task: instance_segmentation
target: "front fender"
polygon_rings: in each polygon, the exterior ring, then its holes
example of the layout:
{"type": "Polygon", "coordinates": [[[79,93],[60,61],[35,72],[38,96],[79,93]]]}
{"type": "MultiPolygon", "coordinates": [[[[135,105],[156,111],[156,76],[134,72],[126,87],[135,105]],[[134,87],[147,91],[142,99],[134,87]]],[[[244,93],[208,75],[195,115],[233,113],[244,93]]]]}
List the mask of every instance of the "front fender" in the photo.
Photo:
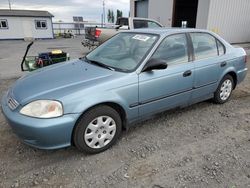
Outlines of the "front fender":
{"type": "Polygon", "coordinates": [[[138,107],[130,107],[131,104],[134,104],[138,102],[138,84],[134,84],[126,87],[98,92],[92,93],[94,92],[88,92],[88,94],[82,95],[75,95],[74,97],[74,101],[72,98],[68,98],[65,102],[66,110],[65,108],[65,113],[75,113],[80,115],[78,116],[80,116],[89,109],[100,104],[107,103],[114,103],[122,107],[126,114],[127,119],[128,123],[133,120],[138,118],[138,107]]]}
{"type": "Polygon", "coordinates": [[[74,110],[74,112],[78,113],[82,113],[86,111],[88,109],[99,104],[104,103],[110,102],[115,103],[119,105],[127,112],[129,109],[127,102],[118,95],[116,93],[112,93],[112,96],[110,92],[106,92],[99,95],[95,95],[82,100],[82,102],[77,105],[74,110]]]}

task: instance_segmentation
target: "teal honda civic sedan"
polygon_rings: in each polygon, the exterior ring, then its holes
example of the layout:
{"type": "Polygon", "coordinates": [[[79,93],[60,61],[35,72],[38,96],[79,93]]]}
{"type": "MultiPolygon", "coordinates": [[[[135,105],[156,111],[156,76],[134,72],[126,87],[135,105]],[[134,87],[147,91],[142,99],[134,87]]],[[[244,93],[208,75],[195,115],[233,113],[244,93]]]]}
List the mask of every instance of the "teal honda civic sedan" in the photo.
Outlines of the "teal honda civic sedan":
{"type": "Polygon", "coordinates": [[[162,29],[142,29],[120,33],[98,47],[82,58],[46,67],[28,74],[15,82],[4,96],[1,103],[3,113],[12,129],[25,144],[43,149],[56,149],[72,145],[87,153],[96,153],[104,151],[114,144],[123,130],[139,121],[147,119],[160,112],[179,107],[183,107],[212,98],[215,103],[223,104],[228,101],[232,92],[239,83],[243,81],[247,73],[246,62],[246,52],[241,48],[234,47],[217,35],[209,31],[193,29],[162,29]]]}

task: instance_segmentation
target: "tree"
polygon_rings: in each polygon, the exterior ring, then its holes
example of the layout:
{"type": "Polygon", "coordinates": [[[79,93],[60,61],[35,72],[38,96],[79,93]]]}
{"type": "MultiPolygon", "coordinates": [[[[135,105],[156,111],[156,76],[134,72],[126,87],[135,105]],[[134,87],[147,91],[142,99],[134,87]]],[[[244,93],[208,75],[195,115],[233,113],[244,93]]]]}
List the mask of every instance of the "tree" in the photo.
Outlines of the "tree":
{"type": "Polygon", "coordinates": [[[108,10],[108,15],[107,16],[109,24],[110,23],[114,23],[114,18],[115,20],[114,15],[114,14],[113,10],[109,9],[108,10]]]}
{"type": "Polygon", "coordinates": [[[119,18],[123,16],[123,12],[122,11],[117,9],[116,18],[118,21],[118,17],[119,18]]]}
{"type": "Polygon", "coordinates": [[[113,9],[111,12],[111,23],[114,23],[115,18],[113,9]]]}

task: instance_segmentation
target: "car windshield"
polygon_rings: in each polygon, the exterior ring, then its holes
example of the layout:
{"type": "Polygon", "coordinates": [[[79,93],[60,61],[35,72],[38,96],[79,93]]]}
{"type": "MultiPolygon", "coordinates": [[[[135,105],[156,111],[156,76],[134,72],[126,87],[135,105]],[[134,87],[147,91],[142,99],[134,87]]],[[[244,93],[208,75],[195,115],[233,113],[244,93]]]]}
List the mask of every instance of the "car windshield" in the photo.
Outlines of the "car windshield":
{"type": "Polygon", "coordinates": [[[129,72],[137,68],[154,44],[157,40],[159,36],[151,34],[128,33],[120,33],[115,36],[94,50],[85,57],[87,61],[103,67],[112,69],[120,71],[129,72]]]}

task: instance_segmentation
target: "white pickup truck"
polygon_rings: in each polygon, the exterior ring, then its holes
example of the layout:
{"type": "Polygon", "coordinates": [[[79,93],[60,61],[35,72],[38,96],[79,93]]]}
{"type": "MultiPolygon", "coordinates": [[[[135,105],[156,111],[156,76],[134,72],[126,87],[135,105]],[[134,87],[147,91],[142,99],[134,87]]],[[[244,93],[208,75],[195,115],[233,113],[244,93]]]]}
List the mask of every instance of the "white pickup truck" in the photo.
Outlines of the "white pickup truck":
{"type": "Polygon", "coordinates": [[[91,48],[100,44],[104,42],[116,34],[121,31],[128,30],[143,28],[155,28],[162,27],[162,25],[156,21],[154,20],[144,18],[132,17],[127,18],[123,17],[122,17],[117,20],[116,24],[110,27],[86,27],[85,30],[85,39],[82,43],[83,46],[91,48]]]}

